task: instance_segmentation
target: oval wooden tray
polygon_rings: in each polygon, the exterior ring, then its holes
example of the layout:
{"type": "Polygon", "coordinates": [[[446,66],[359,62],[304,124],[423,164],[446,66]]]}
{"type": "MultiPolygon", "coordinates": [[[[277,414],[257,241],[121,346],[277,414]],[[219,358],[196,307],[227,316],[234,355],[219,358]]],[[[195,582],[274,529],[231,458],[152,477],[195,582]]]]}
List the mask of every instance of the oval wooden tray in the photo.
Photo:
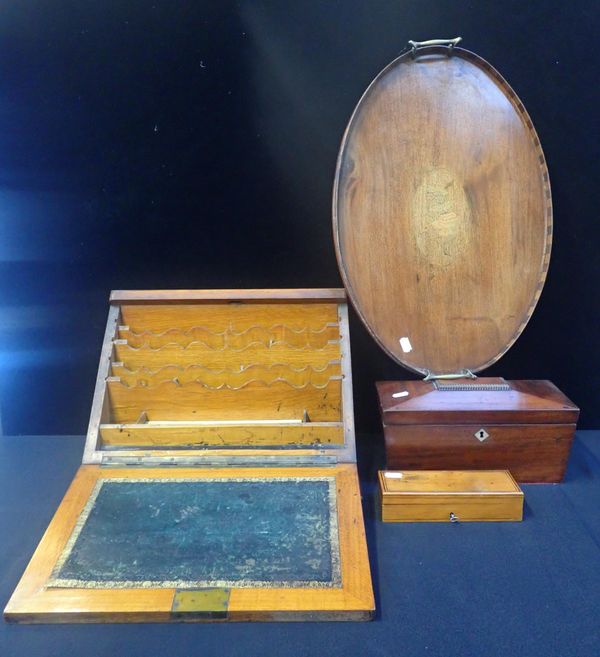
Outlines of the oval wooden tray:
{"type": "Polygon", "coordinates": [[[343,280],[356,310],[375,339],[395,361],[416,372],[454,373],[465,368],[475,373],[489,366],[506,352],[522,332],[533,311],[543,287],[549,262],[552,232],[552,206],[547,167],[536,132],[523,105],[505,80],[483,59],[463,49],[434,46],[403,55],[386,67],[373,81],[357,105],[343,138],[337,166],[333,202],[333,218],[337,257],[343,280]]]}

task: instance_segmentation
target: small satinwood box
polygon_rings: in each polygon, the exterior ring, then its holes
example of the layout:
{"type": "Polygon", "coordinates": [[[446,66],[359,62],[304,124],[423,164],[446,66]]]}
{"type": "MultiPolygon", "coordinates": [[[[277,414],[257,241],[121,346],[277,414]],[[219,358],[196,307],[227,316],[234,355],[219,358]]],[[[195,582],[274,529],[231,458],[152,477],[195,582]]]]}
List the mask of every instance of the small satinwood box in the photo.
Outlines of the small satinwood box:
{"type": "Polygon", "coordinates": [[[381,498],[381,517],[384,522],[449,522],[472,521],[521,521],[523,516],[523,493],[508,470],[457,471],[389,471],[379,471],[379,479],[381,498]]]}
{"type": "Polygon", "coordinates": [[[83,462],[4,612],[7,620],[17,622],[135,622],[146,621],[369,620],[374,606],[356,466],[347,311],[344,289],[305,289],[301,290],[220,290],[120,291],[112,292],[83,462]]]}

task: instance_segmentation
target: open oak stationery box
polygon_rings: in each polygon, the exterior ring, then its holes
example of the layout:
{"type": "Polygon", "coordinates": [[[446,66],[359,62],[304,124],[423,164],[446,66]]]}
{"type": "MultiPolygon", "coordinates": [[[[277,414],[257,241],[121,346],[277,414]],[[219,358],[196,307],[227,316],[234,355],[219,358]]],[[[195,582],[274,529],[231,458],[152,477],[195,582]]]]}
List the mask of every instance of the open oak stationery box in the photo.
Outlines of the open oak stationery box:
{"type": "Polygon", "coordinates": [[[113,291],[82,464],[4,612],[7,620],[25,622],[224,620],[363,620],[371,618],[374,605],[355,460],[351,367],[345,294],[343,290],[113,291]]]}
{"type": "Polygon", "coordinates": [[[394,361],[423,378],[419,381],[397,381],[377,384],[389,467],[412,469],[509,469],[518,481],[553,482],[562,480],[579,410],[549,381],[506,381],[502,378],[478,379],[476,374],[494,364],[518,339],[535,309],[547,275],[552,241],[552,205],[548,170],[539,140],[524,106],[507,82],[482,58],[457,46],[459,39],[410,42],[405,52],[380,72],[360,99],[343,137],[336,172],[333,205],[334,238],[340,271],[350,298],[360,318],[379,345],[394,361]]]}

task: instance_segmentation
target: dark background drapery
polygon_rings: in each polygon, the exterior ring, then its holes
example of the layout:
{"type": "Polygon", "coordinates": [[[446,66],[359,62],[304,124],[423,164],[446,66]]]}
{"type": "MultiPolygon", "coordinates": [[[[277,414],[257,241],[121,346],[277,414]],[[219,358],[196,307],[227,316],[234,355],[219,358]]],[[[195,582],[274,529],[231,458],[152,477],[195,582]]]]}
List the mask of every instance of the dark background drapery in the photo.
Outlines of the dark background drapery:
{"type": "MultiPolygon", "coordinates": [[[[547,284],[531,323],[512,349],[487,374],[516,378],[550,378],[582,407],[581,427],[600,425],[600,392],[598,209],[598,36],[600,9],[585,0],[530,2],[311,1],[181,2],[6,2],[0,22],[0,413],[5,434],[85,432],[111,288],[328,287],[340,285],[331,236],[331,192],[336,157],[343,130],[358,99],[372,78],[412,39],[463,36],[463,45],[488,60],[509,82],[529,110],[549,163],[555,209],[555,239],[547,284]]],[[[354,318],[351,326],[357,427],[365,432],[378,429],[374,380],[410,376],[383,354],[354,318]]]]}

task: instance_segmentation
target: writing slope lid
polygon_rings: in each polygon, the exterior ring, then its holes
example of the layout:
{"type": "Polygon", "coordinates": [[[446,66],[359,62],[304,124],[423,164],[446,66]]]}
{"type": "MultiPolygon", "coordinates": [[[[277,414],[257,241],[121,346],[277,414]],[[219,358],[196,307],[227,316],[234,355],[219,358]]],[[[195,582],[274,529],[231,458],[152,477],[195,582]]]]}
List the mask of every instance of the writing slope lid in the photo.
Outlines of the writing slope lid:
{"type": "Polygon", "coordinates": [[[483,370],[502,356],[522,332],[539,298],[549,264],[552,230],[552,210],[548,174],[540,144],[528,114],[506,81],[483,59],[448,42],[435,45],[416,45],[381,71],[359,101],[343,138],[336,172],[333,203],[334,234],[339,267],[350,298],[370,333],[392,358],[409,369],[425,374],[483,370]]]}

